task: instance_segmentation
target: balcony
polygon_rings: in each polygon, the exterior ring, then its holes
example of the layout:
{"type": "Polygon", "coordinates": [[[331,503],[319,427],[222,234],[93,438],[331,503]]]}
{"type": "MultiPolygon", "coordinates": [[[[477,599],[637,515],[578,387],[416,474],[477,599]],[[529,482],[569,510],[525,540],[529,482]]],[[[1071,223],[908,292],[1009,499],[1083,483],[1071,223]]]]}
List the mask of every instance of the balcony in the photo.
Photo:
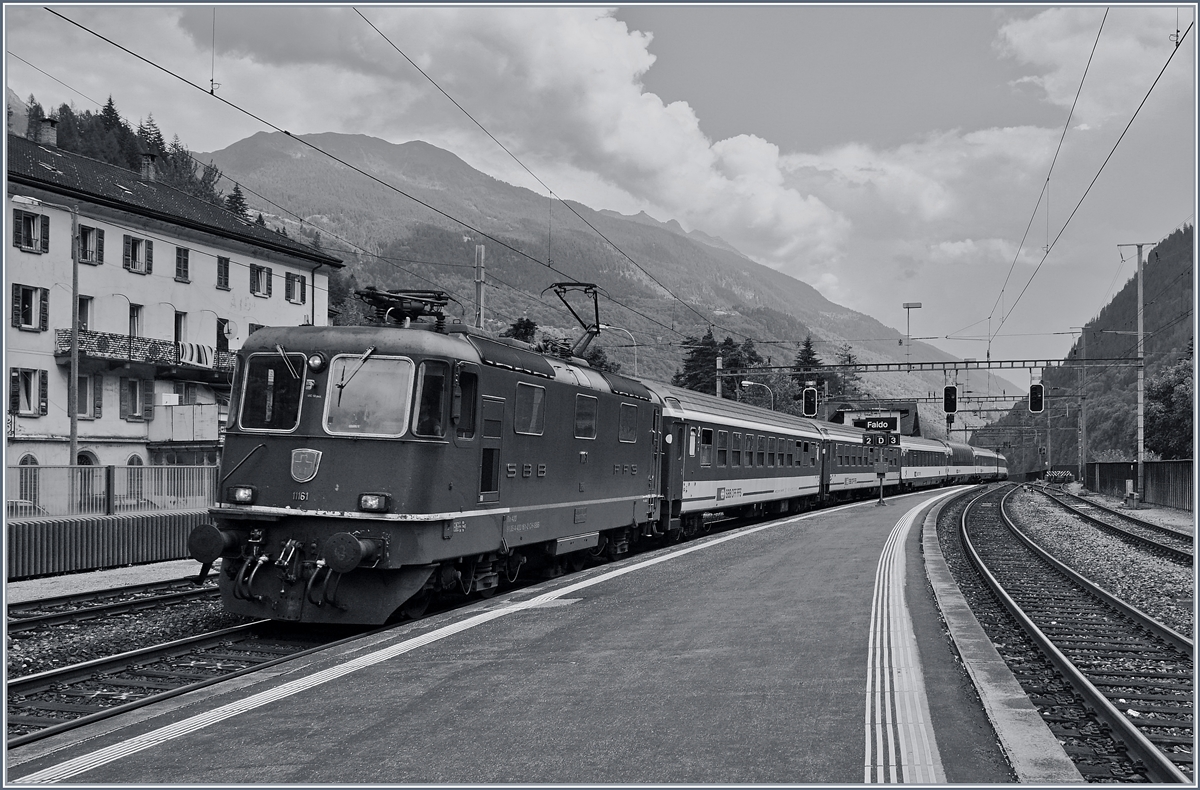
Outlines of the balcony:
{"type": "MultiPolygon", "coordinates": [[[[190,343],[178,343],[168,340],[85,330],[78,332],[80,361],[85,372],[126,366],[141,365],[152,367],[156,378],[184,377],[215,382],[228,382],[228,374],[233,372],[235,355],[228,351],[218,351],[213,347],[190,343]]],[[[70,364],[71,329],[55,329],[55,355],[59,365],[70,364]]]]}

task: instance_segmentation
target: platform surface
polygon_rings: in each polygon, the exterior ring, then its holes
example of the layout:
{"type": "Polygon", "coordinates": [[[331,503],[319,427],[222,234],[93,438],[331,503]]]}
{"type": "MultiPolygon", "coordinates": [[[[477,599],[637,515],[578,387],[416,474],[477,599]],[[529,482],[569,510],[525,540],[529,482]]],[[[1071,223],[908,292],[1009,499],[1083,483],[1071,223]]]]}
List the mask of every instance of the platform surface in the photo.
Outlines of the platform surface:
{"type": "MultiPolygon", "coordinates": [[[[1006,783],[1016,781],[968,672],[957,662],[924,567],[925,514],[945,490],[841,507],[739,529],[647,553],[418,621],[296,662],[21,748],[8,755],[7,782],[49,781],[95,784],[713,784],[1006,783]]],[[[1047,744],[1010,741],[1008,748],[1045,749],[1047,744]]]]}

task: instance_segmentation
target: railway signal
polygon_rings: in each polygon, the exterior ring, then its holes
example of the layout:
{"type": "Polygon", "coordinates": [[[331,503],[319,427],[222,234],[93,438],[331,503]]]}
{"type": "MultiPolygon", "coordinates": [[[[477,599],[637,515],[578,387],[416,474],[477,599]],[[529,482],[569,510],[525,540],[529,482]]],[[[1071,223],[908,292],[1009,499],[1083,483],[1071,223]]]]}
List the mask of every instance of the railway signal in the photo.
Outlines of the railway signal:
{"type": "Polygon", "coordinates": [[[943,409],[946,414],[953,414],[957,412],[957,396],[958,394],[956,385],[949,385],[944,388],[943,401],[943,409]]]}
{"type": "Polygon", "coordinates": [[[1044,412],[1044,385],[1040,383],[1030,384],[1028,407],[1029,411],[1036,414],[1044,412]]]}
{"type": "Polygon", "coordinates": [[[815,417],[817,414],[817,390],[813,387],[807,387],[803,389],[802,398],[802,414],[806,417],[815,417]]]}

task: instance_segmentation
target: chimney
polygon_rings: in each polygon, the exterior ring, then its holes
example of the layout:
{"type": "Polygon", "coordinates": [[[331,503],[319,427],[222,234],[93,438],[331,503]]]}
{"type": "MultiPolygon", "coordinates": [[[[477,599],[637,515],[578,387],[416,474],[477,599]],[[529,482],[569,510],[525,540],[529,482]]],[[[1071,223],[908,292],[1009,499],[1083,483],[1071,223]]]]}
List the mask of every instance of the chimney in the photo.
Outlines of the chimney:
{"type": "Polygon", "coordinates": [[[56,118],[48,117],[44,117],[41,122],[41,127],[39,131],[38,142],[43,145],[47,145],[51,147],[57,147],[57,132],[56,127],[58,122],[56,118]]]}
{"type": "Polygon", "coordinates": [[[141,172],[140,173],[141,180],[152,182],[156,180],[155,164],[156,156],[154,153],[147,152],[142,154],[141,172]]]}

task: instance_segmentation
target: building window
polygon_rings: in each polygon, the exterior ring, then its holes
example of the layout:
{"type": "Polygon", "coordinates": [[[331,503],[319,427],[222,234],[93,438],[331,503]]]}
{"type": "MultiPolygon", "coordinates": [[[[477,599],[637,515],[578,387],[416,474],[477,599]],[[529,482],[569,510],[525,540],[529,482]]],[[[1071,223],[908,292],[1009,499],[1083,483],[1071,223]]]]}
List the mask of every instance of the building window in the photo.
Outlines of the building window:
{"type": "Polygon", "coordinates": [[[152,274],[153,260],[153,241],[128,235],[124,235],[123,267],[127,270],[142,274],[152,274]]]}
{"type": "Polygon", "coordinates": [[[229,330],[230,324],[228,319],[217,317],[216,330],[215,347],[218,352],[229,352],[229,330]]]}
{"type": "Polygon", "coordinates": [[[230,259],[226,257],[217,256],[217,277],[216,288],[230,291],[230,281],[229,277],[230,269],[230,259]]]}
{"type": "MultiPolygon", "coordinates": [[[[31,454],[24,454],[19,461],[18,486],[18,499],[36,505],[39,500],[39,463],[36,457],[31,454]]],[[[10,516],[20,514],[9,512],[10,516]]],[[[34,508],[29,508],[32,512],[34,508]]]]}
{"type": "Polygon", "coordinates": [[[254,323],[248,323],[248,329],[247,333],[248,335],[252,334],[260,329],[261,329],[266,325],[254,323]]]}
{"type": "Polygon", "coordinates": [[[79,417],[92,419],[101,417],[102,377],[91,375],[77,377],[77,413],[79,417]]]}
{"type": "Polygon", "coordinates": [[[272,291],[272,268],[266,267],[250,264],[250,289],[252,294],[270,298],[272,291]]]}
{"type": "Polygon", "coordinates": [[[49,327],[49,289],[33,287],[14,283],[12,295],[12,326],[28,331],[46,331],[49,327]]]}
{"type": "Polygon", "coordinates": [[[189,261],[190,251],[186,248],[176,247],[176,257],[175,280],[184,283],[190,282],[189,275],[189,261]]]}
{"type": "Polygon", "coordinates": [[[289,273],[285,274],[285,298],[289,301],[298,304],[302,304],[306,303],[307,292],[305,276],[289,273]]]}
{"type": "Polygon", "coordinates": [[[131,304],[129,308],[129,335],[132,337],[141,337],[143,305],[131,304]]]}
{"type": "Polygon", "coordinates": [[[38,253],[47,253],[49,249],[49,216],[29,212],[14,208],[13,235],[13,245],[24,251],[38,253]]]}
{"type": "Polygon", "coordinates": [[[102,264],[104,257],[104,230],[82,225],[79,228],[79,259],[81,263],[96,264],[102,264]]]}
{"type": "Polygon", "coordinates": [[[46,370],[10,368],[10,394],[9,413],[21,416],[37,417],[48,414],[48,375],[46,370]]]}
{"type": "Polygon", "coordinates": [[[187,342],[187,313],[176,311],[174,314],[174,339],[176,343],[182,343],[187,342]]]}
{"type": "Polygon", "coordinates": [[[180,405],[195,405],[197,402],[197,385],[192,382],[173,382],[174,393],[180,397],[180,405]]]}
{"type": "Polygon", "coordinates": [[[119,415],[121,419],[134,421],[149,420],[153,419],[153,400],[154,384],[153,380],[145,380],[133,378],[120,378],[120,402],[119,415]]]}
{"type": "Polygon", "coordinates": [[[78,300],[78,329],[81,331],[88,331],[90,324],[93,302],[93,298],[89,296],[80,296],[78,300]]]}

